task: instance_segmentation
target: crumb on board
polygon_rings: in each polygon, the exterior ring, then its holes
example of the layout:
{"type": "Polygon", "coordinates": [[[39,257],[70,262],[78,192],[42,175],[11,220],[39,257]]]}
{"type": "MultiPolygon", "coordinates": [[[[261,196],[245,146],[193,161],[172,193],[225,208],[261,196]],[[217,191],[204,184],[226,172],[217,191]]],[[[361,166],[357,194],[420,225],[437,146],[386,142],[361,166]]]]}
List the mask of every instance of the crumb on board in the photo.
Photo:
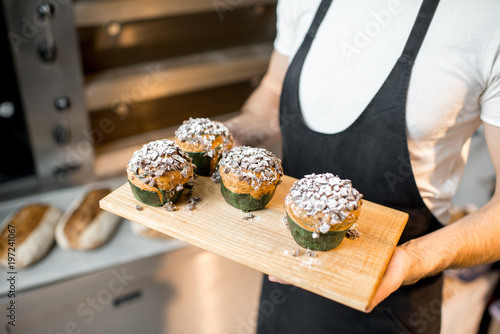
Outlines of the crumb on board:
{"type": "Polygon", "coordinates": [[[307,249],[305,254],[308,256],[312,257],[316,257],[316,252],[313,251],[309,249],[307,249]]]}
{"type": "Polygon", "coordinates": [[[285,225],[288,230],[290,230],[290,226],[289,226],[287,217],[285,215],[282,219],[282,223],[285,225]]]}
{"type": "Polygon", "coordinates": [[[163,206],[164,209],[168,211],[172,212],[177,210],[177,207],[173,205],[173,203],[169,201],[170,202],[166,202],[163,206]]]}
{"type": "Polygon", "coordinates": [[[217,170],[212,174],[211,179],[212,181],[217,184],[221,182],[221,180],[220,175],[218,170],[217,170]]]}
{"type": "Polygon", "coordinates": [[[137,211],[143,211],[143,207],[140,205],[136,205],[135,207],[137,211]]]}
{"type": "Polygon", "coordinates": [[[346,234],[346,238],[350,239],[351,240],[355,240],[359,239],[359,238],[361,234],[357,228],[358,225],[355,222],[348,230],[346,234]]]}
{"type": "Polygon", "coordinates": [[[198,196],[192,196],[194,197],[189,197],[187,200],[188,204],[185,208],[186,210],[193,211],[202,199],[202,197],[198,196]]]}
{"type": "Polygon", "coordinates": [[[309,249],[303,250],[299,248],[295,250],[294,251],[290,250],[283,251],[286,256],[290,256],[297,259],[298,263],[302,266],[305,266],[309,268],[312,268],[312,266],[321,266],[323,265],[319,258],[317,257],[317,253],[309,249]]]}
{"type": "Polygon", "coordinates": [[[316,252],[309,249],[303,250],[299,248],[295,249],[297,250],[291,251],[284,251],[285,255],[290,255],[294,257],[308,256],[309,257],[315,257],[317,256],[316,252]]]}
{"type": "Polygon", "coordinates": [[[255,218],[255,215],[253,213],[249,213],[241,219],[245,220],[249,220],[255,218]]]}

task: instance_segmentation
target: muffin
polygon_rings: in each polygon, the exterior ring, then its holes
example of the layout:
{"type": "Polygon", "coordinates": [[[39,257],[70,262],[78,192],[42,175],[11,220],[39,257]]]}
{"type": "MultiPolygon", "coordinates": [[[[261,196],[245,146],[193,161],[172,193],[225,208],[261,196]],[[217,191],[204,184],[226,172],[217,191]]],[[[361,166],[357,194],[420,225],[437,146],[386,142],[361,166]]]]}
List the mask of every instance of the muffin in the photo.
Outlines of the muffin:
{"type": "Polygon", "coordinates": [[[212,175],[216,168],[217,163],[224,152],[233,147],[233,139],[231,134],[227,127],[222,123],[205,118],[190,118],[181,125],[175,132],[175,143],[185,152],[190,156],[196,167],[194,171],[196,175],[208,176],[212,175]]]}
{"type": "Polygon", "coordinates": [[[283,172],[280,159],[270,152],[262,148],[256,148],[245,146],[240,146],[232,149],[223,155],[218,165],[221,182],[221,191],[224,198],[228,204],[245,212],[264,208],[270,201],[274,194],[276,187],[280,183],[283,172]]]}
{"type": "Polygon", "coordinates": [[[285,199],[286,220],[294,239],[300,246],[313,250],[327,251],[335,248],[340,245],[345,236],[347,231],[358,219],[361,209],[363,195],[353,187],[350,180],[342,179],[330,173],[323,174],[309,174],[294,183],[285,199]]]}
{"type": "Polygon", "coordinates": [[[142,203],[153,206],[161,206],[168,202],[174,202],[179,199],[186,184],[190,183],[194,177],[194,167],[189,156],[178,147],[173,141],[167,140],[160,140],[147,143],[143,148],[135,152],[132,157],[127,166],[127,174],[129,183],[133,194],[136,199],[142,203]]]}

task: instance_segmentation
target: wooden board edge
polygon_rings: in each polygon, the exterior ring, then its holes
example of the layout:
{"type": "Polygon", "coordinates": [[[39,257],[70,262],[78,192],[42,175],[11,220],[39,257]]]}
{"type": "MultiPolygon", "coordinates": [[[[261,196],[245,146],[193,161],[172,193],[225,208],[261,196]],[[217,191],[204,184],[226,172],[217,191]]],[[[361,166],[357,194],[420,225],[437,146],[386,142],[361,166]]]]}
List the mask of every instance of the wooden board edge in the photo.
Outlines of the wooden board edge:
{"type": "MultiPolygon", "coordinates": [[[[403,232],[406,226],[409,219],[409,214],[396,209],[388,208],[397,212],[402,216],[402,220],[404,216],[404,223],[401,224],[399,229],[397,232],[398,237],[393,243],[392,251],[384,263],[384,268],[385,266],[386,270],[390,262],[403,232]]],[[[360,309],[359,310],[365,313],[371,313],[368,309],[369,306],[374,297],[374,296],[378,289],[384,275],[386,271],[379,273],[377,281],[369,298],[369,302],[360,309]]]]}
{"type": "MultiPolygon", "coordinates": [[[[367,302],[351,300],[347,300],[346,297],[331,290],[315,289],[321,291],[313,291],[299,281],[289,280],[291,284],[302,284],[301,288],[314,293],[321,292],[322,296],[335,301],[339,303],[365,313],[368,313],[368,307],[374,296],[385,273],[385,271],[379,274],[376,280],[377,282],[373,287],[373,289],[367,302]]],[[[402,211],[383,206],[379,204],[364,200],[374,205],[379,206],[396,213],[404,219],[404,223],[398,224],[399,228],[396,235],[400,236],[392,242],[393,244],[391,255],[387,257],[384,266],[386,269],[389,264],[398,242],[409,218],[408,214],[402,211]]],[[[115,189],[114,191],[99,201],[100,208],[122,217],[128,219],[117,206],[108,200],[108,199],[114,195],[113,193],[119,191],[123,188],[128,186],[128,182],[115,189]]],[[[265,274],[278,277],[279,275],[266,268],[256,266],[252,263],[242,263],[242,264],[265,274]]],[[[152,224],[146,224],[141,222],[141,224],[159,232],[170,236],[191,244],[190,242],[185,240],[182,236],[167,233],[156,226],[152,224]]],[[[230,254],[218,252],[211,249],[196,245],[198,247],[222,257],[241,263],[238,259],[231,258],[230,254]]]]}
{"type": "MultiPolygon", "coordinates": [[[[344,305],[362,312],[368,307],[368,304],[357,300],[349,300],[341,294],[338,294],[333,291],[324,289],[315,289],[307,285],[309,284],[303,284],[300,280],[288,279],[289,283],[293,285],[299,284],[302,285],[300,288],[316,294],[321,293],[324,297],[344,305]]],[[[225,258],[239,263],[252,269],[260,272],[264,274],[277,277],[282,276],[278,273],[273,272],[272,268],[270,267],[259,266],[252,262],[241,262],[239,258],[233,258],[230,253],[223,253],[209,247],[205,247],[205,245],[195,245],[199,248],[225,258]]],[[[173,233],[167,233],[157,226],[152,224],[140,222],[140,224],[157,231],[192,245],[192,241],[186,239],[182,236],[177,235],[173,233]]],[[[121,215],[119,211],[114,208],[112,203],[101,200],[100,205],[102,209],[127,219],[124,215],[121,215]]]]}

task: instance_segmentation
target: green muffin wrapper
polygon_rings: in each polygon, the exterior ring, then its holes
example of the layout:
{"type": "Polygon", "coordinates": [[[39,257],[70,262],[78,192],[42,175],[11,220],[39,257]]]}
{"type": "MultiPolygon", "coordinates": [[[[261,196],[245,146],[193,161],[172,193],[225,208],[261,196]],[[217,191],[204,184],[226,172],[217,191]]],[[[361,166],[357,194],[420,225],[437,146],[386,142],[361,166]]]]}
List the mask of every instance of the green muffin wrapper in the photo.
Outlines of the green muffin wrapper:
{"type": "Polygon", "coordinates": [[[162,196],[162,200],[157,192],[147,191],[148,190],[143,190],[136,186],[129,180],[130,187],[134,196],[139,202],[152,206],[161,206],[168,202],[176,202],[180,197],[183,191],[183,189],[179,191],[165,191],[160,189],[162,196]]]}
{"type": "Polygon", "coordinates": [[[201,176],[212,176],[211,167],[212,158],[207,155],[206,152],[184,152],[186,153],[191,157],[192,163],[197,167],[194,169],[194,173],[201,176]]]}
{"type": "Polygon", "coordinates": [[[341,231],[330,231],[324,234],[319,232],[319,238],[313,238],[313,232],[305,229],[301,226],[291,219],[287,212],[286,216],[288,225],[293,238],[301,247],[312,250],[324,251],[328,251],[333,249],[339,246],[343,240],[347,233],[348,229],[341,231]]]}
{"type": "Polygon", "coordinates": [[[221,178],[221,192],[223,197],[227,203],[234,207],[243,211],[243,212],[247,212],[261,209],[265,207],[269,203],[273,197],[276,189],[276,185],[271,192],[264,194],[259,198],[257,199],[253,197],[249,194],[245,194],[235,193],[229,190],[225,187],[224,183],[221,178]]]}

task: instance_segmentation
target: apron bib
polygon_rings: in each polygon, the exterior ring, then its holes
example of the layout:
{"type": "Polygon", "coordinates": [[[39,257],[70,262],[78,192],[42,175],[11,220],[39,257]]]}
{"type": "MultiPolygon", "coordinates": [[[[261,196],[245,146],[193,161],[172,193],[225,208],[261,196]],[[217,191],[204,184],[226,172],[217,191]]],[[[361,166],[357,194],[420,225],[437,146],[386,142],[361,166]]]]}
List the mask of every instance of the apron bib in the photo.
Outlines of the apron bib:
{"type": "MultiPolygon", "coordinates": [[[[352,180],[353,185],[370,201],[409,213],[409,220],[400,240],[400,244],[436,230],[441,226],[425,204],[419,192],[413,173],[408,149],[406,127],[406,105],[409,82],[413,65],[440,0],[424,0],[403,52],[385,82],[361,115],[346,130],[333,134],[317,133],[308,127],[303,119],[299,98],[299,85],[302,68],[317,31],[333,0],[323,0],[301,45],[290,65],[284,80],[280,106],[280,122],[283,145],[283,166],[285,174],[298,178],[307,174],[330,172],[343,178],[352,180]]],[[[439,333],[441,314],[442,275],[420,280],[416,285],[400,288],[368,315],[296,287],[272,283],[264,276],[258,324],[258,334],[281,333],[285,334],[324,333],[397,333],[414,332],[439,333]],[[276,294],[282,297],[277,301],[276,294]]]]}

